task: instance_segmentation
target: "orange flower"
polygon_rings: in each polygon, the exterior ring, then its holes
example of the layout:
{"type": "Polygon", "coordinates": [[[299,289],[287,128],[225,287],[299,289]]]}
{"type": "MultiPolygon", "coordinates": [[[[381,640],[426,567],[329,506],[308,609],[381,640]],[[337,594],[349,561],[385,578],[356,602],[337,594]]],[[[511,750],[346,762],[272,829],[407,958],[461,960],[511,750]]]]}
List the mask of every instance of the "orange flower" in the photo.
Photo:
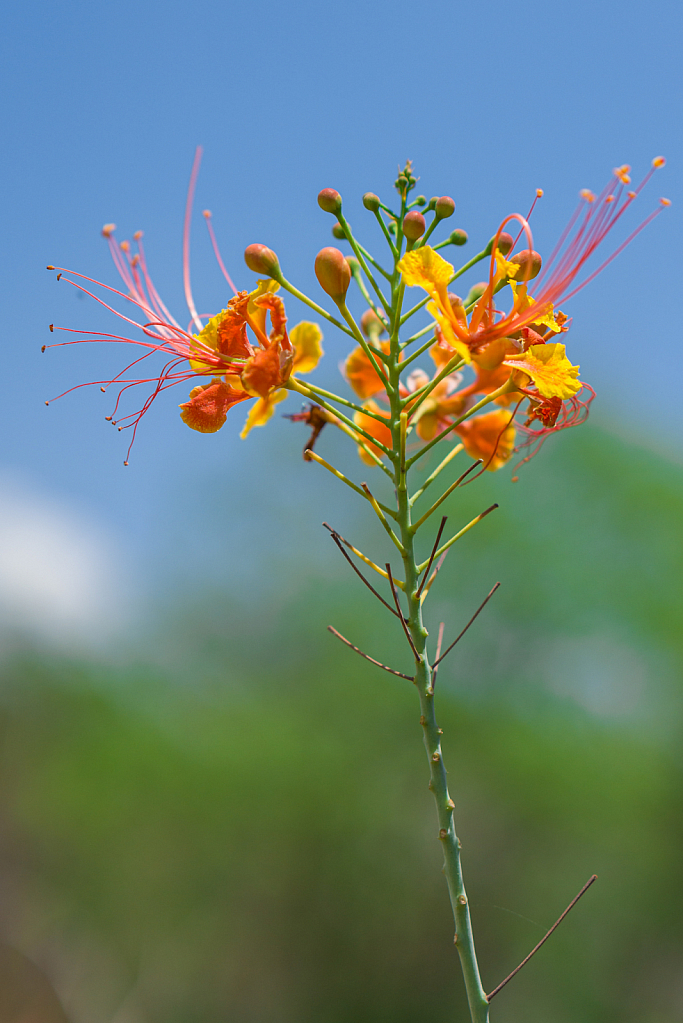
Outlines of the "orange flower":
{"type": "Polygon", "coordinates": [[[456,428],[463,442],[467,454],[474,459],[482,459],[486,470],[495,471],[509,460],[514,450],[515,440],[515,428],[512,415],[508,411],[497,410],[466,421],[456,428]]]}
{"type": "MultiPolygon", "coordinates": [[[[386,384],[386,376],[378,374],[370,359],[364,350],[359,345],[347,357],[344,370],[346,378],[357,395],[364,401],[385,390],[386,384]]],[[[384,341],[381,345],[382,350],[388,354],[389,350],[389,343],[384,341]]],[[[377,358],[380,369],[384,373],[381,361],[377,358]]]]}

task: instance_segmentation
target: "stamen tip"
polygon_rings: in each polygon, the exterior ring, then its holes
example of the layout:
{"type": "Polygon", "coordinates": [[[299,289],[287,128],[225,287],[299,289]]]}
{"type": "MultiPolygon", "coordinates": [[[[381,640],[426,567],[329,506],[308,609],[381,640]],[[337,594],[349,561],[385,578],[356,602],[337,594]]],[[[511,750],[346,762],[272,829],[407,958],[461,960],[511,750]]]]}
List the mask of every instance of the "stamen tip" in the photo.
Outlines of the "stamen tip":
{"type": "Polygon", "coordinates": [[[144,232],[140,230],[134,233],[133,238],[136,242],[140,240],[143,236],[144,232]]]}
{"type": "Polygon", "coordinates": [[[52,322],[49,326],[49,328],[50,332],[54,332],[54,325],[52,322]]]}
{"type": "Polygon", "coordinates": [[[61,279],[62,275],[61,271],[57,276],[56,280],[59,281],[61,279]]]}
{"type": "Polygon", "coordinates": [[[126,459],[123,463],[124,466],[128,466],[129,464],[129,463],[126,459]]]}
{"type": "Polygon", "coordinates": [[[126,240],[125,240],[121,242],[119,247],[122,251],[127,252],[130,250],[130,243],[126,240]]]}
{"type": "Polygon", "coordinates": [[[112,416],[105,416],[105,420],[109,422],[113,421],[112,420],[112,416]]]}
{"type": "Polygon", "coordinates": [[[106,238],[110,238],[112,234],[115,230],[117,226],[113,223],[108,223],[103,226],[101,233],[106,238]]]}
{"type": "Polygon", "coordinates": [[[210,219],[212,215],[211,211],[207,209],[203,211],[203,215],[206,219],[210,219]]]}
{"type": "Polygon", "coordinates": [[[581,198],[590,203],[595,202],[595,194],[589,189],[582,189],[579,194],[581,198]]]}
{"type": "Polygon", "coordinates": [[[636,198],[637,193],[634,191],[630,191],[627,193],[628,199],[632,199],[636,198]]]}
{"type": "Polygon", "coordinates": [[[652,162],[652,167],[656,169],[661,167],[665,165],[666,160],[663,156],[659,156],[654,158],[652,162]]]}
{"type": "Polygon", "coordinates": [[[537,198],[539,198],[543,197],[544,193],[543,189],[539,188],[536,189],[536,194],[537,198]]]}
{"type": "Polygon", "coordinates": [[[670,206],[672,201],[666,198],[662,197],[661,199],[660,197],[660,204],[663,206],[670,206]]]}
{"type": "Polygon", "coordinates": [[[102,385],[100,389],[102,393],[105,393],[105,387],[103,386],[102,385]]]}
{"type": "Polygon", "coordinates": [[[50,265],[49,265],[45,268],[49,270],[54,270],[55,268],[54,266],[50,265]]]}
{"type": "Polygon", "coordinates": [[[41,347],[41,351],[43,354],[46,350],[47,345],[42,345],[41,347]]]}

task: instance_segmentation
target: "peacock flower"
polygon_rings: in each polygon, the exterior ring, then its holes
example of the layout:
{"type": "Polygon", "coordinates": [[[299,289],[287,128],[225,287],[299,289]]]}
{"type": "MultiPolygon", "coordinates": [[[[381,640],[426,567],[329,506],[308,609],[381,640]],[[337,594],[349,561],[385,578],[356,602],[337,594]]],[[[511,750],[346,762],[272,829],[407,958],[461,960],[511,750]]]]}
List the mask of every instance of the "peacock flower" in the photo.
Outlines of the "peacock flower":
{"type": "Polygon", "coordinates": [[[211,318],[198,314],[190,286],[189,259],[189,225],[200,154],[198,150],[190,180],[183,238],[183,276],[190,323],[186,329],[171,314],[160,296],[149,273],[140,231],[133,236],[136,252],[128,241],[117,242],[114,224],[106,224],[102,231],[124,286],[124,291],[60,267],[58,277],[89,296],[141,333],[137,336],[50,327],[77,336],[76,340],[62,343],[105,342],[135,345],[144,351],[112,379],[93,381],[78,386],[99,385],[103,392],[113,387],[118,391],[112,414],[106,417],[121,429],[132,428],[131,449],[139,423],[158,395],[171,386],[201,378],[180,408],[181,419],[196,432],[214,433],[224,425],[229,410],[244,401],[255,401],[241,435],[245,437],[254,426],[263,425],[272,416],[275,405],[284,398],[291,377],[314,370],[322,354],[322,333],[317,323],[301,322],[288,334],[284,305],[276,293],[279,286],[274,280],[261,280],[253,292],[237,291],[221,260],[208,211],[204,214],[220,268],[234,294],[224,310],[211,318]],[[137,386],[152,387],[141,407],[129,415],[118,416],[122,397],[137,386]],[[140,364],[153,355],[161,355],[165,361],[158,372],[144,376],[138,375],[140,364]],[[104,299],[109,296],[131,303],[140,315],[138,320],[119,311],[104,299]],[[99,288],[106,296],[95,293],[99,288]]]}

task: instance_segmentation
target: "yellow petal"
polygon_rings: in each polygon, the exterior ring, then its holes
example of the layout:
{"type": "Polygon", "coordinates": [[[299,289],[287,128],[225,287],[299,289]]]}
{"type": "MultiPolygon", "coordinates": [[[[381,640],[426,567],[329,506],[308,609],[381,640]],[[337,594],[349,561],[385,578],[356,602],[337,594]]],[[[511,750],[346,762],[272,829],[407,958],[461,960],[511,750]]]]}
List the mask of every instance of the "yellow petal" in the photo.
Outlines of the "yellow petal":
{"type": "Polygon", "coordinates": [[[260,397],[250,411],[240,436],[243,440],[247,436],[253,427],[265,425],[273,415],[276,404],[282,401],[286,398],[288,393],[286,389],[280,389],[268,395],[266,399],[260,397]]]}
{"type": "Polygon", "coordinates": [[[519,272],[520,268],[518,263],[514,263],[508,260],[497,250],[495,255],[496,265],[496,280],[498,281],[510,278],[519,272]]]}
{"type": "Polygon", "coordinates": [[[418,286],[432,294],[436,288],[447,286],[454,272],[454,267],[429,246],[426,245],[406,253],[398,264],[398,268],[402,274],[404,283],[409,287],[418,286]]]}
{"type": "MultiPolygon", "coordinates": [[[[511,280],[508,282],[513,292],[514,298],[514,309],[515,313],[521,313],[537,304],[533,298],[528,295],[528,286],[525,284],[518,284],[511,280]]],[[[545,326],[557,333],[561,331],[561,324],[555,317],[552,303],[548,303],[541,306],[533,321],[535,324],[545,326]]],[[[560,316],[564,315],[557,313],[560,316]]]]}
{"type": "Polygon", "coordinates": [[[564,400],[571,397],[581,389],[582,384],[578,379],[579,367],[572,365],[566,356],[564,344],[555,342],[547,344],[531,346],[528,351],[516,356],[510,356],[504,360],[504,364],[515,370],[521,370],[531,378],[542,396],[547,398],[558,397],[564,400]]]}
{"type": "Polygon", "coordinates": [[[209,320],[200,333],[196,337],[197,344],[195,349],[194,343],[192,346],[200,357],[196,359],[190,359],[189,362],[193,371],[198,374],[215,373],[217,368],[211,369],[206,363],[201,360],[201,352],[202,348],[207,348],[217,352],[218,348],[218,326],[226,313],[225,309],[209,320]]]}
{"type": "Polygon", "coordinates": [[[471,354],[468,345],[457,337],[449,317],[444,314],[436,303],[428,303],[427,310],[440,325],[444,339],[449,346],[454,349],[453,355],[458,354],[467,363],[471,363],[471,354]]]}
{"type": "Polygon", "coordinates": [[[295,326],[291,331],[289,336],[295,350],[293,365],[293,371],[299,373],[308,373],[315,369],[320,359],[324,354],[321,343],[323,338],[322,332],[318,324],[313,322],[303,321],[295,326]]]}

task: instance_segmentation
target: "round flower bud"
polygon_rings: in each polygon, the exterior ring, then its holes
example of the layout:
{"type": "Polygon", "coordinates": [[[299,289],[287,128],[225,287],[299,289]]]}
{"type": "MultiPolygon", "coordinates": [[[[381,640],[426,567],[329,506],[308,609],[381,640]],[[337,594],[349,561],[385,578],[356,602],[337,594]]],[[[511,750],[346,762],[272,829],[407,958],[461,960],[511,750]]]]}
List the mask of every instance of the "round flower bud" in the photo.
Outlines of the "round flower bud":
{"type": "Polygon", "coordinates": [[[513,238],[508,232],[502,232],[498,239],[498,251],[504,256],[512,250],[513,242],[513,238]]]}
{"type": "Polygon", "coordinates": [[[244,256],[245,262],[249,269],[257,274],[279,280],[281,276],[281,272],[277,255],[269,248],[263,244],[255,243],[250,245],[245,249],[244,256]]]}
{"type": "Polygon", "coordinates": [[[416,211],[411,211],[404,217],[403,224],[403,231],[406,238],[410,240],[415,241],[423,235],[426,229],[426,224],[424,216],[420,213],[416,211]]]}
{"type": "Polygon", "coordinates": [[[385,332],[386,328],[373,309],[368,309],[362,314],[360,323],[363,334],[369,338],[374,336],[376,337],[385,332]]]}
{"type": "Polygon", "coordinates": [[[460,229],[455,229],[451,234],[449,238],[450,243],[459,246],[465,245],[468,240],[468,235],[464,230],[460,229]]]}
{"type": "Polygon", "coordinates": [[[455,202],[450,196],[443,196],[438,198],[435,207],[436,216],[440,219],[444,219],[452,216],[455,211],[455,202]]]}
{"type": "Polygon", "coordinates": [[[340,195],[335,189],[329,188],[325,188],[320,191],[318,195],[318,203],[321,209],[328,213],[339,214],[342,207],[342,200],[340,195]]]}
{"type": "Polygon", "coordinates": [[[419,196],[414,199],[414,204],[421,207],[426,205],[427,201],[426,197],[422,195],[419,196]]]}
{"type": "Polygon", "coordinates": [[[361,268],[360,264],[356,258],[350,255],[346,259],[353,275],[354,274],[359,273],[361,268]]]}
{"type": "Polygon", "coordinates": [[[432,211],[435,209],[436,205],[439,200],[439,197],[433,196],[429,201],[427,208],[427,211],[432,211]]]}
{"type": "Polygon", "coordinates": [[[345,232],[338,222],[332,227],[332,233],[335,238],[342,240],[346,238],[345,232]]]}
{"type": "Polygon", "coordinates": [[[464,306],[468,306],[480,298],[488,286],[487,282],[479,282],[471,287],[465,299],[464,306]]]}
{"type": "Polygon", "coordinates": [[[513,255],[509,261],[518,265],[519,269],[514,275],[514,279],[519,281],[525,279],[530,280],[536,277],[540,271],[542,264],[542,257],[536,251],[527,249],[513,255]]]}
{"type": "Polygon", "coordinates": [[[349,286],[351,278],[351,270],[347,261],[341,251],[333,247],[325,247],[317,255],[315,261],[315,274],[322,289],[336,302],[343,301],[349,286]]]}
{"type": "Polygon", "coordinates": [[[377,212],[380,206],[380,200],[378,196],[370,192],[368,192],[363,195],[362,200],[364,207],[371,212],[377,212]]]}

